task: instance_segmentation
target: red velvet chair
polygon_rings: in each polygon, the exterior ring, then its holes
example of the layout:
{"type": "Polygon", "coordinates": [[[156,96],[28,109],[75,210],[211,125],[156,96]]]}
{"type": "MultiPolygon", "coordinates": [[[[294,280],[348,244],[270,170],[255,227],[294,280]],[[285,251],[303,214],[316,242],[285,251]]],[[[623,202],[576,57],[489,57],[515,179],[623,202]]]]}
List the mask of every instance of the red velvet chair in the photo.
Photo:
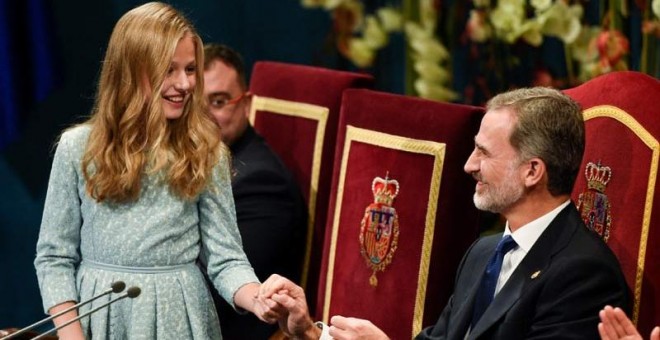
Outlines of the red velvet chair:
{"type": "Polygon", "coordinates": [[[272,62],[257,62],[253,69],[250,84],[250,90],[254,95],[250,118],[251,123],[294,174],[308,204],[308,239],[301,285],[305,287],[309,296],[315,296],[318,279],[330,186],[338,119],[342,92],[348,88],[372,87],[374,79],[369,75],[338,71],[315,67],[272,62]]]}
{"type": "Polygon", "coordinates": [[[654,242],[660,240],[660,199],[657,175],[660,152],[660,81],[641,73],[633,72],[613,72],[599,77],[565,92],[583,106],[586,128],[586,149],[580,174],[574,188],[573,198],[578,204],[585,223],[601,235],[616,254],[621,264],[634,300],[632,318],[645,338],[654,326],[660,324],[660,267],[657,262],[660,257],[660,249],[654,242]]]}
{"type": "Polygon", "coordinates": [[[465,250],[478,236],[478,212],[471,201],[475,184],[471,177],[463,172],[463,166],[474,146],[473,137],[477,132],[483,112],[483,108],[435,102],[421,99],[366,90],[351,89],[344,92],[337,140],[323,265],[317,305],[316,316],[327,322],[333,314],[369,319],[394,339],[409,338],[437,320],[452,291],[456,268],[465,250]]]}

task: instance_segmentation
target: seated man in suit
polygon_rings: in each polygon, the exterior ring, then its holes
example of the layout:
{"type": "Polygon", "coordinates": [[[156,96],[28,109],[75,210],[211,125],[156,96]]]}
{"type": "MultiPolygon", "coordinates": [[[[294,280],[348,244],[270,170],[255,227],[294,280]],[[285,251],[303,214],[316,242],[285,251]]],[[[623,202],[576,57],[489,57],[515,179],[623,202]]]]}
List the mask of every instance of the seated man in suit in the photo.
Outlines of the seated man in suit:
{"type": "MultiPolygon", "coordinates": [[[[292,175],[279,158],[249,124],[248,119],[250,104],[242,58],[238,53],[223,45],[210,44],[205,46],[204,89],[209,105],[209,110],[220,127],[223,141],[231,149],[233,166],[232,189],[235,202],[238,227],[242,238],[244,250],[258,277],[262,281],[272,274],[291,275],[292,279],[297,280],[301,272],[305,246],[306,210],[300,191],[292,175]]],[[[266,339],[277,330],[277,326],[265,324],[252,315],[238,315],[213,289],[213,295],[220,320],[224,339],[266,339]]]]}
{"type": "MultiPolygon", "coordinates": [[[[435,325],[422,330],[416,339],[523,339],[536,338],[559,339],[597,339],[598,311],[607,304],[629,310],[628,289],[617,259],[604,242],[585,227],[575,206],[569,199],[580,165],[584,149],[585,131],[580,106],[559,91],[547,88],[530,88],[511,91],[494,97],[487,105],[487,110],[475,139],[475,148],[463,169],[477,181],[473,202],[479,209],[500,213],[507,221],[504,233],[479,239],[467,251],[458,269],[454,292],[435,325]]],[[[271,297],[290,311],[288,317],[280,321],[283,331],[299,338],[318,339],[322,330],[314,326],[308,314],[303,291],[281,276],[273,276],[260,288],[260,298],[271,297]]],[[[362,338],[385,339],[386,335],[368,320],[332,316],[331,327],[323,326],[323,330],[336,339],[362,338]]]]}

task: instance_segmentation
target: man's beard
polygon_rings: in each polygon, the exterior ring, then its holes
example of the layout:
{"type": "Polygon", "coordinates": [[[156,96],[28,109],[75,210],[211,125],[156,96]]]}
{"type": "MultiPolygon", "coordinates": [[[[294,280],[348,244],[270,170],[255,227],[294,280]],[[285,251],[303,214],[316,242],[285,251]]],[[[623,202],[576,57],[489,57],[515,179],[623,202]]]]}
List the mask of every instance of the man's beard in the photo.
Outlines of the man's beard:
{"type": "MultiPolygon", "coordinates": [[[[473,198],[474,204],[478,209],[495,213],[499,213],[512,205],[522,198],[524,191],[524,185],[522,185],[516,177],[516,173],[514,169],[509,169],[506,178],[503,179],[500,185],[496,186],[487,183],[481,193],[475,192],[473,198]]],[[[474,177],[481,180],[480,173],[474,177]]]]}

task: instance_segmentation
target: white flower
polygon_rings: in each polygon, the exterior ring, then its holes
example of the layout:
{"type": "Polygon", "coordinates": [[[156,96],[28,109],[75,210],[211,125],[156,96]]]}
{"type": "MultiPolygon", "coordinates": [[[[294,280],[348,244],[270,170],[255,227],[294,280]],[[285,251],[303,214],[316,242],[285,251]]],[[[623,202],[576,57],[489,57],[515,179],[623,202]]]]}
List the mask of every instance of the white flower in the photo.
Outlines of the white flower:
{"type": "Polygon", "coordinates": [[[568,6],[562,1],[557,1],[552,7],[538,16],[538,21],[542,24],[541,32],[547,35],[557,37],[563,40],[565,43],[569,44],[576,40],[581,30],[580,16],[583,14],[580,6],[568,6]]]}
{"type": "Polygon", "coordinates": [[[524,17],[525,13],[526,0],[499,0],[498,3],[497,8],[501,10],[502,12],[516,17],[520,17],[520,18],[524,17]]]}
{"type": "Polygon", "coordinates": [[[348,48],[350,56],[350,60],[357,66],[361,68],[365,68],[371,66],[375,57],[375,51],[369,47],[369,44],[362,39],[356,38],[351,38],[348,44],[348,48]]]}
{"type": "Polygon", "coordinates": [[[434,61],[438,62],[449,58],[449,53],[445,47],[438,41],[434,39],[417,39],[409,42],[411,47],[418,55],[426,60],[434,61]]]}
{"type": "Polygon", "coordinates": [[[458,95],[444,85],[450,78],[450,73],[442,64],[442,62],[449,59],[449,52],[434,34],[435,23],[429,22],[420,24],[412,22],[408,22],[405,26],[406,37],[413,52],[411,57],[413,61],[413,66],[417,75],[413,85],[418,95],[424,98],[441,101],[449,101],[457,99],[458,95]]]}
{"type": "Polygon", "coordinates": [[[403,19],[400,12],[390,7],[384,7],[379,9],[378,9],[376,13],[379,19],[383,29],[387,32],[401,31],[403,19]]]}
{"type": "Polygon", "coordinates": [[[434,32],[436,27],[437,19],[437,12],[435,8],[434,0],[419,0],[419,10],[420,22],[423,27],[430,32],[434,32]]]}
{"type": "Polygon", "coordinates": [[[551,3],[552,5],[552,0],[530,0],[531,4],[537,11],[541,11],[545,10],[550,7],[551,3]]]}
{"type": "Polygon", "coordinates": [[[537,21],[533,20],[527,20],[522,26],[521,24],[520,30],[516,33],[524,39],[528,43],[533,46],[537,47],[541,45],[543,41],[543,36],[541,33],[541,25],[537,21]]]}
{"type": "Polygon", "coordinates": [[[344,0],[325,0],[324,3],[324,5],[325,9],[330,10],[334,9],[341,5],[343,2],[347,2],[344,0]]]}
{"type": "Polygon", "coordinates": [[[423,27],[419,24],[415,22],[407,22],[404,29],[407,38],[412,49],[424,58],[427,59],[439,60],[448,56],[448,51],[439,43],[430,27],[423,27]]]}
{"type": "Polygon", "coordinates": [[[579,35],[582,28],[582,26],[579,19],[577,18],[571,18],[569,22],[568,21],[567,29],[564,34],[561,38],[565,43],[569,44],[575,41],[579,35]]]}
{"type": "Polygon", "coordinates": [[[421,28],[421,27],[418,23],[412,22],[407,22],[405,25],[405,32],[408,39],[417,39],[426,38],[430,36],[430,34],[421,28]]]}
{"type": "Polygon", "coordinates": [[[569,5],[569,10],[570,14],[572,17],[581,18],[583,17],[584,9],[581,4],[575,4],[570,6],[569,5]]]}
{"type": "Polygon", "coordinates": [[[491,12],[490,20],[498,36],[505,38],[505,40],[511,40],[508,42],[513,42],[517,37],[517,35],[512,36],[513,32],[520,31],[524,17],[524,11],[520,8],[511,3],[503,2],[491,12]]]}
{"type": "Polygon", "coordinates": [[[370,15],[365,18],[366,26],[364,31],[363,38],[366,44],[372,49],[380,49],[388,43],[388,37],[387,33],[383,30],[375,17],[370,15]]]}
{"type": "Polygon", "coordinates": [[[457,93],[447,88],[440,85],[434,84],[427,81],[422,78],[418,78],[414,83],[414,87],[419,96],[423,98],[441,101],[451,101],[457,99],[458,97],[457,93]]]}
{"type": "Polygon", "coordinates": [[[655,15],[659,18],[660,18],[660,0],[653,0],[652,3],[652,10],[655,15]]]}
{"type": "Polygon", "coordinates": [[[414,68],[418,75],[422,78],[426,80],[431,82],[444,83],[450,79],[450,75],[448,70],[442,68],[438,63],[430,61],[421,60],[414,63],[414,68]]]}
{"type": "Polygon", "coordinates": [[[573,43],[570,44],[571,53],[574,59],[582,63],[584,63],[595,60],[598,56],[598,52],[596,48],[592,45],[592,41],[599,35],[602,30],[600,26],[585,26],[581,29],[580,33],[573,43]]]}

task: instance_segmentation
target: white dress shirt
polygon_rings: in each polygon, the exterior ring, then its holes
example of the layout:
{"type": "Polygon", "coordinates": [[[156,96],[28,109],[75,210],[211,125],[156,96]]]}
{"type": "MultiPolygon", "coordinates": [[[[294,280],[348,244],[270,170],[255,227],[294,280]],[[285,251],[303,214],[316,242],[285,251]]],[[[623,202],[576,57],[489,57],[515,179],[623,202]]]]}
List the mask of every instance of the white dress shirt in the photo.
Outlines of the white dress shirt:
{"type": "MultiPolygon", "coordinates": [[[[508,221],[507,221],[504,232],[502,236],[511,235],[517,245],[504,256],[502,265],[495,290],[494,296],[496,296],[540,236],[559,213],[563,209],[570,203],[570,199],[553,209],[553,210],[521,227],[514,233],[510,232],[508,221]]],[[[463,339],[467,339],[471,331],[471,327],[469,327],[463,339]]]]}
{"type": "Polygon", "coordinates": [[[562,210],[571,202],[568,200],[553,210],[521,227],[513,233],[510,232],[508,221],[507,221],[503,237],[509,234],[513,238],[517,245],[504,256],[501,269],[495,290],[495,296],[508,280],[514,271],[521,262],[540,236],[559,213],[562,210]]]}

